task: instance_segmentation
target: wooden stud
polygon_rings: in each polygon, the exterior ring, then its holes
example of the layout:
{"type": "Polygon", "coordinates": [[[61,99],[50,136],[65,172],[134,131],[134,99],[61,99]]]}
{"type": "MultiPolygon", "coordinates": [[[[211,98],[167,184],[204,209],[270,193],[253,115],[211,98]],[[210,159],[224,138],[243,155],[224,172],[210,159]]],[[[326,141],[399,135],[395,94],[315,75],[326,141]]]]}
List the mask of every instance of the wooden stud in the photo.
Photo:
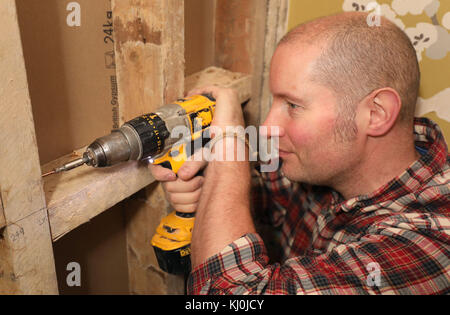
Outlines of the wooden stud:
{"type": "Polygon", "coordinates": [[[17,17],[15,1],[11,0],[0,1],[0,19],[2,23],[2,36],[0,36],[0,69],[2,74],[0,78],[0,194],[5,227],[0,231],[0,294],[54,294],[58,293],[49,224],[44,196],[42,188],[41,173],[26,74],[17,17]]]}
{"type": "Polygon", "coordinates": [[[248,125],[259,125],[264,119],[271,101],[268,89],[268,71],[271,57],[278,41],[284,33],[287,27],[287,18],[288,0],[270,0],[266,1],[256,0],[241,1],[237,0],[217,0],[215,27],[215,65],[234,72],[241,72],[253,75],[252,92],[252,101],[245,107],[244,114],[248,125]]]}
{"type": "Polygon", "coordinates": [[[58,292],[52,245],[50,236],[47,212],[45,207],[16,222],[8,224],[2,232],[0,243],[0,256],[2,257],[0,263],[0,294],[57,294],[58,292]]]}
{"type": "MultiPolygon", "coordinates": [[[[248,74],[259,74],[258,69],[262,55],[262,50],[258,52],[258,43],[264,42],[264,29],[262,26],[264,21],[266,8],[266,1],[254,0],[245,1],[233,0],[217,0],[215,16],[215,65],[221,68],[235,72],[240,72],[248,74]]],[[[259,125],[259,101],[254,97],[252,99],[244,110],[247,125],[259,125]]],[[[260,79],[258,75],[254,76],[253,87],[258,87],[260,79]]],[[[252,93],[253,96],[257,95],[252,93]]]]}
{"type": "Polygon", "coordinates": [[[289,0],[269,0],[267,3],[267,10],[265,26],[266,31],[265,36],[263,52],[264,52],[260,72],[259,71],[261,77],[260,88],[255,91],[258,96],[260,106],[259,117],[259,122],[262,123],[265,119],[269,111],[272,101],[272,99],[269,87],[269,73],[271,60],[278,43],[285,34],[287,30],[288,22],[288,16],[289,0]]]}
{"type": "MultiPolygon", "coordinates": [[[[118,83],[120,121],[123,123],[139,115],[151,112],[159,107],[183,96],[184,88],[184,0],[114,0],[112,6],[114,20],[116,64],[118,83]]],[[[127,251],[129,270],[129,290],[134,294],[144,294],[151,292],[150,288],[158,271],[151,267],[157,265],[150,242],[151,236],[148,229],[161,219],[167,210],[167,203],[163,202],[164,196],[161,190],[147,190],[146,202],[153,205],[154,209],[147,211],[143,208],[137,208],[133,201],[124,204],[127,217],[127,251]]],[[[174,292],[173,288],[183,287],[183,278],[164,275],[164,285],[160,287],[161,293],[169,293],[174,292]]]]}
{"type": "Polygon", "coordinates": [[[142,0],[138,1],[124,0],[115,0],[113,3],[116,61],[120,110],[120,120],[121,124],[141,114],[147,113],[161,106],[166,102],[172,101],[181,96],[184,86],[184,18],[183,0],[168,0],[164,1],[154,0],[142,0]]]}

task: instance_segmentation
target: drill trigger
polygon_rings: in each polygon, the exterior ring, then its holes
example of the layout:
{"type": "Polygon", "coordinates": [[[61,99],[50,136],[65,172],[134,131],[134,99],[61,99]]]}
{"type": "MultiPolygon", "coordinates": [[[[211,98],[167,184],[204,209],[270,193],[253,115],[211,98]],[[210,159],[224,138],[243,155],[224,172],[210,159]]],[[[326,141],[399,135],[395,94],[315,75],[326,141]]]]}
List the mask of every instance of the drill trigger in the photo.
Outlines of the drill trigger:
{"type": "Polygon", "coordinates": [[[159,164],[160,165],[165,168],[172,170],[172,166],[170,162],[169,161],[165,161],[159,164]]]}

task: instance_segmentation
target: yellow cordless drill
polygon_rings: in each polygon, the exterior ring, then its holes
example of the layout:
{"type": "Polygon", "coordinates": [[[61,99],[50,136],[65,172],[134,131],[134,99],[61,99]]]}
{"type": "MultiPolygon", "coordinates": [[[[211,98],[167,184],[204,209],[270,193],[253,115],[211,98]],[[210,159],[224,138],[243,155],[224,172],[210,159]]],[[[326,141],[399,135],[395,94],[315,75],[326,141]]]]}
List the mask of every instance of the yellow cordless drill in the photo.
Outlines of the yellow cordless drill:
{"type": "MultiPolygon", "coordinates": [[[[82,157],[53,170],[50,174],[69,170],[85,164],[95,167],[105,167],[132,160],[148,160],[152,163],[168,168],[176,173],[189,156],[197,147],[205,145],[209,137],[208,133],[215,109],[215,99],[209,95],[196,95],[161,107],[153,113],[140,116],[129,121],[110,134],[97,139],[92,144],[88,146],[82,157]]],[[[190,270],[190,249],[191,237],[194,224],[194,214],[186,214],[174,211],[161,221],[151,242],[153,246],[161,269],[169,273],[178,274],[187,274],[190,270]]]]}

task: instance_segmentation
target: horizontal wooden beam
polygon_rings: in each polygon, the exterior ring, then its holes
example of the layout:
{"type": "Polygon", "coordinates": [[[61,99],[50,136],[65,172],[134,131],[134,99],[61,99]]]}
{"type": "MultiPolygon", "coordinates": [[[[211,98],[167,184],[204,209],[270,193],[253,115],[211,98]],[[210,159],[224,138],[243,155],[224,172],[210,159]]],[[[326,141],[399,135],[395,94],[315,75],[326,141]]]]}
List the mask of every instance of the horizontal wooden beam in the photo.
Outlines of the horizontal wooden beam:
{"type": "MultiPolygon", "coordinates": [[[[71,171],[49,176],[44,179],[44,188],[53,242],[67,233],[123,200],[154,181],[144,162],[127,162],[113,167],[97,169],[87,166],[80,167],[71,171]]],[[[47,172],[62,164],[82,156],[84,148],[43,166],[43,172],[47,172]]]]}
{"type": "MultiPolygon", "coordinates": [[[[140,190],[154,181],[145,162],[127,162],[113,167],[100,169],[84,166],[64,173],[52,175],[44,178],[44,188],[48,211],[52,237],[54,242],[80,225],[87,222],[99,214],[140,190]]],[[[186,90],[205,85],[216,85],[235,88],[238,92],[240,101],[244,102],[250,98],[251,92],[251,76],[232,72],[217,68],[209,68],[186,78],[186,90]]],[[[42,166],[42,172],[47,172],[67,162],[82,156],[83,148],[42,166]]]]}
{"type": "Polygon", "coordinates": [[[252,88],[252,76],[246,74],[234,72],[229,71],[221,68],[215,67],[209,67],[200,72],[193,74],[185,79],[185,94],[191,90],[196,87],[200,87],[210,85],[215,85],[234,89],[238,92],[238,97],[241,102],[245,102],[251,98],[252,88]]]}

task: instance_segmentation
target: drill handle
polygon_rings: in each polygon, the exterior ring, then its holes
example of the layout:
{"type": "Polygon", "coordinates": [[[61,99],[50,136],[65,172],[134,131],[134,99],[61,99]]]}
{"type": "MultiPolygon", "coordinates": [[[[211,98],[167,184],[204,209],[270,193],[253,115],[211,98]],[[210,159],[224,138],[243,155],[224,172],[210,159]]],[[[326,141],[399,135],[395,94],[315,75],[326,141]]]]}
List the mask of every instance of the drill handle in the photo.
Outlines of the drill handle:
{"type": "Polygon", "coordinates": [[[154,161],[155,166],[156,165],[160,165],[165,168],[172,170],[176,175],[183,164],[184,164],[188,157],[186,153],[186,144],[183,144],[178,147],[174,147],[169,150],[164,156],[154,161]]]}
{"type": "Polygon", "coordinates": [[[162,166],[173,171],[176,175],[181,167],[186,161],[199,147],[198,141],[201,141],[201,147],[205,147],[210,140],[209,127],[203,131],[202,137],[194,140],[190,141],[190,143],[184,143],[178,146],[173,147],[163,156],[159,158],[154,160],[153,164],[162,166]]]}

